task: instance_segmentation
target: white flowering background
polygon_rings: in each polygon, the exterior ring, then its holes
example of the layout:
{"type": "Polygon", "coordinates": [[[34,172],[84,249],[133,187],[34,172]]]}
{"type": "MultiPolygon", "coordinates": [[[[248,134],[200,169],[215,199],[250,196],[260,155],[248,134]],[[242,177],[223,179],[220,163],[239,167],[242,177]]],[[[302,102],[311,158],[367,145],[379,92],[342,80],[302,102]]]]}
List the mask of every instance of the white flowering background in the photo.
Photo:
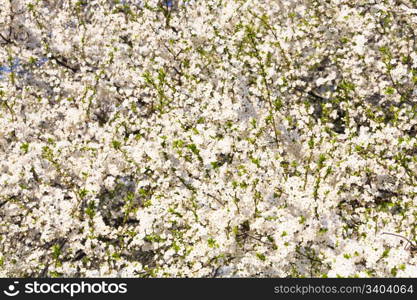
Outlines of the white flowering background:
{"type": "Polygon", "coordinates": [[[0,0],[0,277],[402,277],[417,276],[416,236],[417,192],[417,1],[285,0],[126,1],[116,0],[0,0]]]}

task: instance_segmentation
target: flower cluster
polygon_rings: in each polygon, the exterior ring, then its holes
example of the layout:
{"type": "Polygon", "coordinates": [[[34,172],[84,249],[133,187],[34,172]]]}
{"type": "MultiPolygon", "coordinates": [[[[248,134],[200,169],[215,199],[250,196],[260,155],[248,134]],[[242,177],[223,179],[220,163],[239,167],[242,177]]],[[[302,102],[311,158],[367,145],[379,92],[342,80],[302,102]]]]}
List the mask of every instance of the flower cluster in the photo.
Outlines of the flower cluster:
{"type": "Polygon", "coordinates": [[[172,1],[67,0],[51,1],[27,0],[0,0],[0,182],[0,275],[7,277],[137,277],[360,277],[417,276],[416,248],[407,241],[389,233],[401,235],[413,242],[416,233],[417,197],[417,86],[417,1],[284,0],[172,1]]]}

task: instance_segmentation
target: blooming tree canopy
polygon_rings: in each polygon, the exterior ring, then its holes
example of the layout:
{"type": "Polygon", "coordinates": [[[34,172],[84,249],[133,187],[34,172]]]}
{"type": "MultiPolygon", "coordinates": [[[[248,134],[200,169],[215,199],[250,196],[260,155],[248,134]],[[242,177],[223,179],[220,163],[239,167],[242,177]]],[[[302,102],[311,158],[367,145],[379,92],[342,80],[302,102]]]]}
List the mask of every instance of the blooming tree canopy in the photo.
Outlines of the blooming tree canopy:
{"type": "Polygon", "coordinates": [[[352,1],[348,0],[207,0],[203,1],[35,0],[0,0],[0,275],[7,277],[39,276],[44,277],[136,277],[246,277],[357,276],[362,277],[417,276],[417,259],[413,242],[416,232],[417,198],[417,0],[352,1]]]}

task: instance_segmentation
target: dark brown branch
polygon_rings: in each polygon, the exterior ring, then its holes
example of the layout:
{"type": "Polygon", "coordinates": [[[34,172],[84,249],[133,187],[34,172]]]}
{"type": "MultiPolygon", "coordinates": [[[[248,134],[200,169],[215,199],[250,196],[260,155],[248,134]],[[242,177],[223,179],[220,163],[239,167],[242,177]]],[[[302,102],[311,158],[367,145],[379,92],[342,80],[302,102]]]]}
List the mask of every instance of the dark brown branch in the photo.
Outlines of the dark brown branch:
{"type": "Polygon", "coordinates": [[[52,59],[59,65],[68,69],[75,73],[79,71],[80,69],[80,67],[78,66],[70,66],[67,62],[65,58],[60,58],[54,55],[52,55],[51,58],[52,59]]]}
{"type": "Polygon", "coordinates": [[[10,39],[11,38],[5,38],[7,37],[3,36],[4,35],[0,33],[0,37],[7,43],[5,44],[14,44],[15,46],[15,42],[10,39]]]}

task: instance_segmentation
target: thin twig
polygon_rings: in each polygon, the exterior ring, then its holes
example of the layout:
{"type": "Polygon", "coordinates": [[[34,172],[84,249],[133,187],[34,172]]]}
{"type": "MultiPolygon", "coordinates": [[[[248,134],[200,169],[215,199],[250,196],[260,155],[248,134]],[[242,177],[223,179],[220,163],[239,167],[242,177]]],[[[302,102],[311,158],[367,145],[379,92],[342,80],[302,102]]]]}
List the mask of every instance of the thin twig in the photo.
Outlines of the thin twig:
{"type": "Polygon", "coordinates": [[[224,207],[225,205],[221,200],[214,196],[210,194],[207,194],[208,196],[214,199],[220,204],[224,207]]]}
{"type": "Polygon", "coordinates": [[[417,245],[415,244],[409,239],[401,235],[392,233],[384,232],[382,234],[390,235],[398,237],[403,239],[407,241],[411,246],[411,251],[413,251],[417,250],[417,245]]]}

